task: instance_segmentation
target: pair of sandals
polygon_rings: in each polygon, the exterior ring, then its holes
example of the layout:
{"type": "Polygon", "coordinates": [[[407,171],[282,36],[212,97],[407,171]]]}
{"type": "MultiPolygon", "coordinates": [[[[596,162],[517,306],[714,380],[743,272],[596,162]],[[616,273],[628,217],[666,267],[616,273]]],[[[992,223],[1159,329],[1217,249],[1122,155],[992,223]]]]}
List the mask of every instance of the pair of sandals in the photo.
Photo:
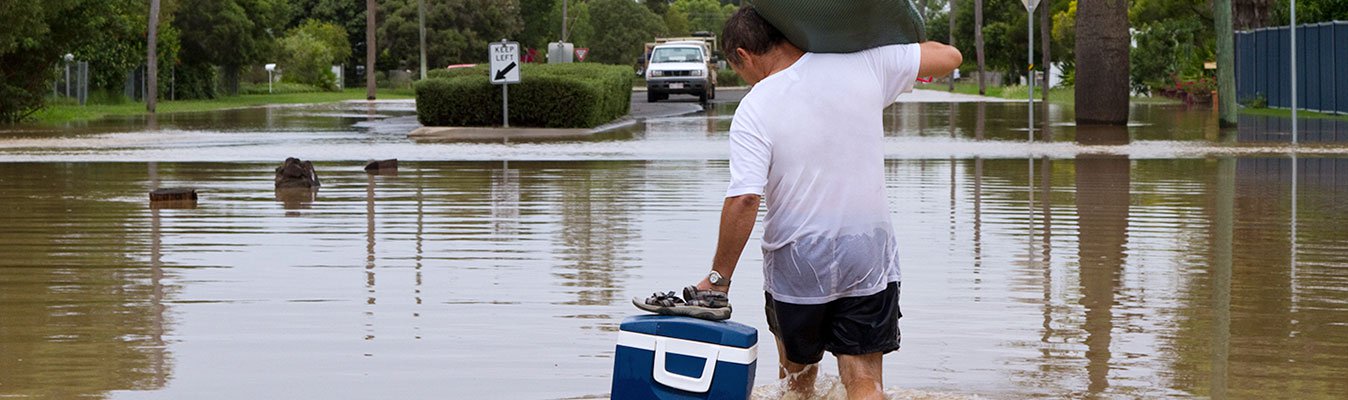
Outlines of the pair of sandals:
{"type": "Polygon", "coordinates": [[[657,292],[645,299],[633,298],[633,304],[638,308],[645,311],[662,315],[684,316],[707,320],[718,321],[729,319],[732,311],[728,301],[727,293],[713,290],[700,290],[695,286],[688,286],[683,289],[683,298],[677,297],[673,291],[663,293],[657,292]]]}

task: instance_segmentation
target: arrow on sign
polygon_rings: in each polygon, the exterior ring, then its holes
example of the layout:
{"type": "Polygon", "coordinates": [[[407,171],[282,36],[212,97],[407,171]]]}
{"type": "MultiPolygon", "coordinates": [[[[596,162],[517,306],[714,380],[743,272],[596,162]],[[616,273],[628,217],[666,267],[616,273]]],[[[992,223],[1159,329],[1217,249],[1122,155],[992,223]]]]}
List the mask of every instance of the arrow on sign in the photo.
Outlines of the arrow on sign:
{"type": "Polygon", "coordinates": [[[508,73],[516,67],[516,63],[512,61],[512,63],[508,65],[503,69],[497,72],[495,76],[494,80],[501,80],[505,79],[507,73],[508,73]]]}

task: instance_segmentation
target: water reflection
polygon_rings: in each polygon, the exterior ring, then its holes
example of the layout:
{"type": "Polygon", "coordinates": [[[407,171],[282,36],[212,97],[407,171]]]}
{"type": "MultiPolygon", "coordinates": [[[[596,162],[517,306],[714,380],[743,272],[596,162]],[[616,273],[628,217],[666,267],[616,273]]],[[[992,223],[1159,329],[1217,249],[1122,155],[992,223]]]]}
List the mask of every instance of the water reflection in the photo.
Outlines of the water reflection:
{"type": "MultiPolygon", "coordinates": [[[[282,217],[266,164],[2,164],[0,255],[0,397],[188,397],[206,390],[234,399],[297,390],[321,396],[426,398],[451,390],[466,397],[558,398],[606,391],[616,322],[633,313],[625,298],[685,283],[712,250],[726,166],[724,161],[538,162],[408,163],[400,176],[365,175],[357,163],[324,163],[323,199],[297,217],[282,217]],[[203,202],[195,210],[149,209],[143,196],[154,186],[202,186],[203,202]],[[520,374],[538,378],[539,384],[518,385],[520,374]]],[[[941,159],[886,162],[888,188],[905,266],[905,349],[888,361],[886,380],[905,388],[960,392],[988,397],[1168,397],[1259,398],[1295,393],[1306,398],[1342,398],[1348,391],[1340,382],[1348,364],[1348,231],[1348,158],[1281,157],[1150,160],[1107,155],[1083,155],[1070,159],[941,159]]],[[[737,320],[766,330],[761,312],[759,255],[747,250],[741,291],[732,293],[737,320]]],[[[763,348],[759,376],[772,376],[774,349],[763,348]]]]}
{"type": "Polygon", "coordinates": [[[1109,386],[1115,318],[1113,308],[1125,261],[1125,248],[1128,241],[1128,225],[1130,201],[1131,168],[1130,161],[1126,156],[1082,155],[1075,158],[1076,186],[1076,202],[1079,230],[1078,253],[1081,304],[1085,309],[1084,322],[1087,365],[1088,389],[1090,393],[1103,393],[1109,386]]]}

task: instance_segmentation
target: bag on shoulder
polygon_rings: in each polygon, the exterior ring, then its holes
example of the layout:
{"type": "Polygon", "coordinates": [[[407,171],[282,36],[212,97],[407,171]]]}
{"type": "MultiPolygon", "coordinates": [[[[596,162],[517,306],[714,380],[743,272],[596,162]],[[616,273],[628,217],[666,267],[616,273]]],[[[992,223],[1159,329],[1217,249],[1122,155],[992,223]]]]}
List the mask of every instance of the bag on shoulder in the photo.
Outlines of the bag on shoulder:
{"type": "Polygon", "coordinates": [[[770,23],[781,31],[793,44],[805,51],[820,53],[849,53],[892,44],[918,43],[926,40],[924,21],[911,0],[746,0],[770,23]]]}

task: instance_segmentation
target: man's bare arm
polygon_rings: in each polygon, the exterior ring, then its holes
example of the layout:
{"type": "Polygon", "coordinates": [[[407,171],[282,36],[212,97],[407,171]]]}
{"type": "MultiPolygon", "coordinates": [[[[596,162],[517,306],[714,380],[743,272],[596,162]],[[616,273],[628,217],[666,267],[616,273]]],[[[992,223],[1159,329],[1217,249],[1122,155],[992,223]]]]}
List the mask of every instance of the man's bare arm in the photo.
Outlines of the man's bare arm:
{"type": "Polygon", "coordinates": [[[957,48],[941,43],[933,41],[920,43],[921,58],[918,77],[941,77],[949,74],[962,63],[962,55],[957,48]]]}
{"type": "MultiPolygon", "coordinates": [[[[726,279],[730,281],[751,232],[756,222],[760,199],[760,195],[748,194],[725,199],[722,210],[718,242],[712,265],[712,269],[726,279]]],[[[704,277],[697,287],[702,290],[712,289],[728,292],[729,287],[723,286],[714,286],[704,277]]]]}

